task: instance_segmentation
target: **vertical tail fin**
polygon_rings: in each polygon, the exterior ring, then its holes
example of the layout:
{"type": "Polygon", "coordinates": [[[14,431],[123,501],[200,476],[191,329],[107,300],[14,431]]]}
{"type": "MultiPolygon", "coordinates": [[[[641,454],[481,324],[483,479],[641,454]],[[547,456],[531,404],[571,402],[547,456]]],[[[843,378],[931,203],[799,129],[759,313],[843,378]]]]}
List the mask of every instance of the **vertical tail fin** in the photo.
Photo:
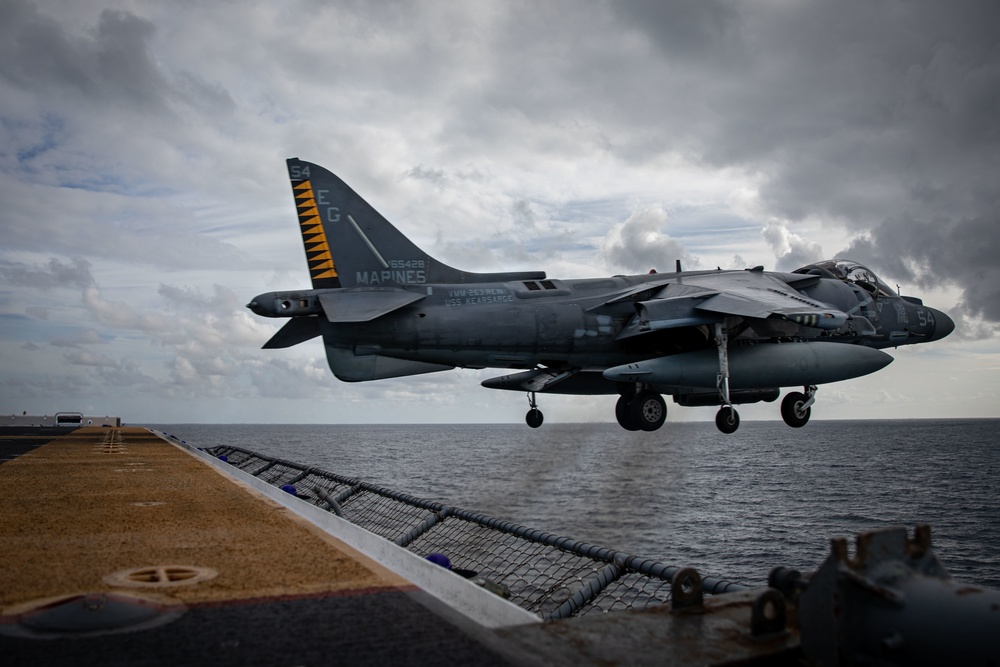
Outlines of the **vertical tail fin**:
{"type": "Polygon", "coordinates": [[[313,288],[316,289],[341,287],[341,283],[334,263],[326,233],[321,219],[311,181],[308,178],[308,169],[305,178],[301,178],[301,170],[296,174],[293,170],[289,160],[289,170],[292,177],[292,185],[303,242],[313,288]],[[296,180],[296,175],[301,179],[296,180]]]}
{"type": "Polygon", "coordinates": [[[287,162],[314,288],[393,285],[431,283],[462,283],[545,279],[545,272],[491,273],[471,273],[452,268],[434,259],[414,244],[338,177],[321,166],[290,157],[287,162]]]}

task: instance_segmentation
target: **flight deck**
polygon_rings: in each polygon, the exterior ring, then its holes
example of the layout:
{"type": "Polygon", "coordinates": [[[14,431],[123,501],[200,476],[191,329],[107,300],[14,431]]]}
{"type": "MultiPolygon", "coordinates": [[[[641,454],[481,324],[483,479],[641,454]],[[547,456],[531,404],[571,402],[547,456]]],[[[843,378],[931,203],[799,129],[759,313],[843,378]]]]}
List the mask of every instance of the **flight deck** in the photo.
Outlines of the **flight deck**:
{"type": "MultiPolygon", "coordinates": [[[[920,527],[911,540],[903,529],[863,534],[851,559],[842,540],[833,540],[830,557],[813,576],[775,570],[769,586],[753,589],[701,577],[690,568],[670,568],[632,557],[342,479],[331,473],[226,446],[207,452],[142,427],[93,427],[75,429],[0,429],[0,652],[6,664],[143,665],[398,665],[833,664],[844,651],[868,651],[869,629],[827,606],[847,601],[871,615],[871,591],[895,591],[880,580],[860,594],[852,589],[886,564],[892,565],[893,585],[905,593],[883,614],[896,630],[892,651],[907,664],[918,641],[924,657],[990,658],[999,592],[952,582],[931,552],[929,528],[920,527]],[[478,562],[493,569],[493,579],[446,568],[414,551],[412,545],[450,523],[471,526],[478,562]],[[367,527],[364,507],[379,507],[379,515],[417,520],[404,538],[388,539],[367,527]],[[558,554],[591,558],[566,585],[542,584],[558,554]],[[487,542],[502,550],[516,541],[534,546],[516,550],[519,562],[506,571],[487,542]],[[928,618],[950,626],[943,645],[919,630],[928,618]],[[645,593],[658,577],[670,582],[665,599],[645,593]],[[289,482],[311,478],[320,482],[301,498],[289,482]],[[628,601],[630,610],[619,611],[600,596],[617,587],[616,601],[628,601]],[[386,510],[385,497],[431,515],[386,510]],[[933,589],[932,607],[905,601],[933,589]],[[542,576],[522,585],[526,571],[542,576]]],[[[467,536],[445,531],[435,539],[456,549],[467,536]]]]}
{"type": "MultiPolygon", "coordinates": [[[[543,623],[502,597],[387,542],[376,548],[391,552],[388,562],[404,557],[420,586],[286,508],[288,502],[306,504],[277,489],[279,502],[209,461],[209,456],[138,427],[104,428],[24,435],[0,433],[0,447],[22,452],[0,465],[0,493],[4,499],[0,548],[0,651],[7,664],[133,664],[406,665],[433,663],[446,665],[597,664],[616,654],[615,662],[655,662],[680,649],[665,647],[671,633],[667,611],[612,618],[543,623]],[[460,592],[436,591],[435,576],[460,592]],[[476,613],[500,620],[478,622],[476,613]]],[[[729,604],[749,614],[750,598],[729,604]]]]}
{"type": "MultiPolygon", "coordinates": [[[[6,664],[269,664],[423,664],[429,655],[439,655],[446,664],[513,664],[476,637],[479,627],[461,628],[465,621],[415,585],[185,451],[142,428],[84,428],[53,438],[0,466],[0,489],[5,504],[0,518],[2,578],[0,585],[0,650],[6,664]]],[[[26,441],[24,436],[2,443],[26,441]]]]}

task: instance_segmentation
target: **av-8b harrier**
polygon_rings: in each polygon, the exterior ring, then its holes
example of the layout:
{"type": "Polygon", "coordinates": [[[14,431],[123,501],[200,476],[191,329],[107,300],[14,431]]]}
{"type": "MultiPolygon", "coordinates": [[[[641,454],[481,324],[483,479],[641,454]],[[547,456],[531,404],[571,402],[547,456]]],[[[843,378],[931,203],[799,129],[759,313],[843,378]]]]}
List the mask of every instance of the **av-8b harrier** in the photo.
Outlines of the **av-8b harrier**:
{"type": "Polygon", "coordinates": [[[332,373],[343,381],[358,382],[463,368],[501,368],[519,371],[483,381],[484,387],[526,392],[529,402],[527,425],[538,428],[543,420],[536,394],[618,395],[614,413],[620,425],[629,430],[656,431],[666,419],[666,394],[681,406],[720,406],[715,422],[721,431],[732,434],[739,426],[736,404],[776,400],[782,387],[804,387],[785,396],[779,409],[786,424],[799,428],[808,422],[818,385],[863,376],[885,367],[893,359],[880,349],[939,340],[955,329],[951,318],[914,297],[896,295],[867,268],[849,260],[828,260],[785,273],[764,271],[762,267],[740,270],[682,271],[678,261],[677,272],[571,280],[548,279],[544,272],[474,273],[449,267],[423,252],[332,172],[294,157],[287,162],[313,288],[257,295],[248,306],[257,315],[289,319],[263,348],[285,348],[321,336],[332,373]]]}

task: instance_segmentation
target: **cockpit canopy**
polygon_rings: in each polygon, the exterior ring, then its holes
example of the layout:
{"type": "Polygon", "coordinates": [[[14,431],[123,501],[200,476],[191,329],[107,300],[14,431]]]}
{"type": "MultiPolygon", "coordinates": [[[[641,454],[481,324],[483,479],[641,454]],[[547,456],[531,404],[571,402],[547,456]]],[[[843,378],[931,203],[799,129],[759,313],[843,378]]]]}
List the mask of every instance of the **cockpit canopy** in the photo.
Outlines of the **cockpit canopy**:
{"type": "Polygon", "coordinates": [[[877,277],[875,273],[866,267],[852,260],[834,259],[819,262],[802,267],[794,271],[794,273],[803,274],[819,275],[825,278],[836,278],[848,283],[855,284],[873,295],[882,296],[896,296],[894,292],[877,277]]]}

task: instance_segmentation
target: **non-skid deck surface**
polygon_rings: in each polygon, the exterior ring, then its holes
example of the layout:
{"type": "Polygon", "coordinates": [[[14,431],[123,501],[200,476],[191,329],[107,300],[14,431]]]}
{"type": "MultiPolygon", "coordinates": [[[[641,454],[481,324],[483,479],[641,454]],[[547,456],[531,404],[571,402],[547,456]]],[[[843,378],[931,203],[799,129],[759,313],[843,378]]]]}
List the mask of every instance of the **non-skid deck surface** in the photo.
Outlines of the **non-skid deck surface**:
{"type": "Polygon", "coordinates": [[[502,665],[505,661],[432,611],[426,595],[405,580],[183,450],[140,428],[83,428],[57,438],[0,465],[0,622],[14,628],[42,600],[85,594],[125,595],[184,611],[179,619],[155,628],[119,634],[54,632],[43,638],[12,637],[0,632],[0,653],[20,662],[74,664],[309,664],[322,658],[325,664],[418,664],[432,654],[448,665],[470,660],[502,665]]]}
{"type": "Polygon", "coordinates": [[[193,603],[406,586],[407,582],[303,522],[281,506],[247,490],[184,451],[141,429],[83,428],[0,466],[0,493],[4,507],[0,519],[0,557],[5,573],[0,599],[3,608],[46,596],[106,590],[157,595],[161,592],[185,603],[193,603]],[[158,566],[209,568],[218,573],[213,579],[192,585],[172,585],[159,588],[112,585],[104,579],[122,570],[158,566]]]}

